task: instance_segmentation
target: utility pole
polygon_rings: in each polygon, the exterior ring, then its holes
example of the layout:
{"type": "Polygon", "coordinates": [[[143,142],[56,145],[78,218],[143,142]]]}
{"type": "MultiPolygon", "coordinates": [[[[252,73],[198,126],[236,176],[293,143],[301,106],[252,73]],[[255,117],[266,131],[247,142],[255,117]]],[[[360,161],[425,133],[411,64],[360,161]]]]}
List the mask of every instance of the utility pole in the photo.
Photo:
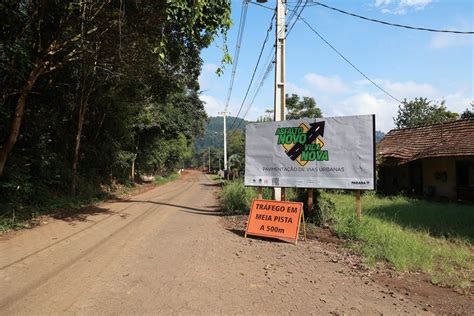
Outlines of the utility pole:
{"type": "MultiPolygon", "coordinates": [[[[276,0],[277,4],[276,11],[276,36],[275,67],[275,83],[274,106],[274,121],[281,121],[285,120],[285,79],[285,16],[286,12],[284,4],[287,0],[276,0]]],[[[282,196],[282,188],[274,187],[274,199],[280,201],[282,196]]]]}
{"type": "Polygon", "coordinates": [[[210,173],[211,169],[211,154],[210,147],[208,147],[208,170],[210,173]]]}
{"type": "Polygon", "coordinates": [[[224,111],[225,112],[220,112],[217,114],[222,115],[223,115],[223,119],[224,141],[224,170],[227,170],[227,141],[226,134],[227,136],[226,125],[226,116],[231,113],[230,112],[224,111]]]}

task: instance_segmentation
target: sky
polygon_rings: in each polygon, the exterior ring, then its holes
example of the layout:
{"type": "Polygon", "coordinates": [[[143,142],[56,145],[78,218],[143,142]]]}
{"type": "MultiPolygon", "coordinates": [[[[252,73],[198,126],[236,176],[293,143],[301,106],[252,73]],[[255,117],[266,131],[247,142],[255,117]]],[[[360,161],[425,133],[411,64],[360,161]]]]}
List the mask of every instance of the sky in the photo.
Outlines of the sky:
{"type": "MultiPolygon", "coordinates": [[[[372,80],[398,100],[411,100],[417,97],[425,97],[436,102],[444,100],[449,111],[462,113],[474,99],[474,35],[464,35],[428,32],[388,26],[355,18],[315,5],[309,0],[301,16],[330,43],[372,80]]],[[[376,129],[387,132],[394,127],[393,119],[397,114],[399,103],[377,88],[353,68],[322,41],[301,21],[297,21],[286,39],[286,93],[313,97],[325,117],[366,114],[376,114],[376,129]]],[[[394,23],[427,28],[474,31],[474,0],[320,0],[324,4],[357,14],[394,23]]],[[[273,15],[271,10],[249,3],[234,85],[228,108],[231,116],[236,116],[242,103],[273,15]]],[[[203,67],[200,79],[201,97],[209,116],[217,116],[219,112],[224,111],[232,72],[232,65],[226,65],[223,76],[216,75],[215,70],[221,66],[223,38],[219,37],[211,46],[202,51],[203,67]]],[[[250,108],[251,100],[268,63],[275,38],[275,27],[273,27],[248,97],[239,116],[252,121],[265,114],[265,109],[273,109],[274,92],[274,69],[263,83],[250,108]]],[[[233,26],[229,32],[227,42],[230,54],[234,58],[242,1],[232,0],[233,26]]],[[[297,0],[287,0],[287,20],[297,0]]],[[[276,0],[268,0],[266,6],[275,8],[276,0]]]]}

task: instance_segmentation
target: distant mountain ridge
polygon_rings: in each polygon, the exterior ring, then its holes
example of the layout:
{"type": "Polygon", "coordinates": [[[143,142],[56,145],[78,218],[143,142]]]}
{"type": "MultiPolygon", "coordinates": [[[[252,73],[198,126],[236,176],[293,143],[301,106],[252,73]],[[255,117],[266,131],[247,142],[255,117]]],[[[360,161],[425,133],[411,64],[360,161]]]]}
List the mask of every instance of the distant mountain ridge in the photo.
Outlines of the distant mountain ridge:
{"type": "MultiPolygon", "coordinates": [[[[223,117],[209,117],[205,129],[204,136],[200,138],[196,139],[195,145],[196,149],[196,152],[199,152],[206,148],[210,147],[223,148],[223,117]]],[[[238,125],[240,130],[244,130],[246,125],[252,122],[230,116],[228,116],[226,121],[227,129],[227,133],[233,131],[238,125]],[[231,129],[234,119],[235,119],[234,129],[231,129]]]]}
{"type": "Polygon", "coordinates": [[[375,134],[375,140],[377,145],[384,137],[385,135],[386,134],[380,131],[376,131],[375,134]]]}
{"type": "MultiPolygon", "coordinates": [[[[209,117],[205,129],[204,136],[200,138],[196,139],[195,146],[197,153],[209,147],[223,148],[223,117],[209,117]]],[[[240,130],[244,130],[246,125],[253,122],[244,120],[237,118],[235,122],[234,129],[238,126],[240,130]]],[[[375,131],[375,139],[377,144],[382,140],[385,135],[386,134],[380,131],[375,131]]],[[[236,117],[228,116],[227,119],[227,133],[231,132],[232,123],[236,117]]]]}

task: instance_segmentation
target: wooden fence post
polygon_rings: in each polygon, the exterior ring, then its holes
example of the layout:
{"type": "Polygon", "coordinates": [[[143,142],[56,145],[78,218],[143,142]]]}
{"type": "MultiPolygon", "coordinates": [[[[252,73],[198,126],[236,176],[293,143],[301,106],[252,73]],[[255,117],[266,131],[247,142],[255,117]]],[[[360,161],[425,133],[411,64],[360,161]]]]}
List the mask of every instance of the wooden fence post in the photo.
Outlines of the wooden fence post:
{"type": "Polygon", "coordinates": [[[357,190],[356,193],[356,215],[359,221],[360,219],[361,221],[361,211],[360,194],[360,190],[357,190]]]}
{"type": "Polygon", "coordinates": [[[313,188],[308,188],[307,191],[308,195],[307,206],[308,212],[307,217],[311,216],[313,212],[313,188]]]}

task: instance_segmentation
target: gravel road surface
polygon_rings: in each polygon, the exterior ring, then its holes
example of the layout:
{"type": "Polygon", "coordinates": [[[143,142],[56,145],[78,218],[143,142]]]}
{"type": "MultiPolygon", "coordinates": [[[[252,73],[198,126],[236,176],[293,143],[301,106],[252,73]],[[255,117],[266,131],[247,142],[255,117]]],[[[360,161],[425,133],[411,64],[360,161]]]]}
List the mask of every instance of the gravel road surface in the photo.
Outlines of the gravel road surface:
{"type": "Polygon", "coordinates": [[[252,238],[244,239],[239,231],[224,228],[217,210],[216,188],[208,176],[196,171],[190,171],[178,180],[135,196],[129,200],[107,203],[91,208],[85,213],[51,221],[34,229],[11,234],[0,238],[0,315],[69,314],[125,314],[129,315],[148,314],[296,314],[421,314],[428,313],[407,298],[386,291],[382,286],[353,275],[344,263],[332,262],[317,241],[301,242],[297,245],[252,238]]]}

